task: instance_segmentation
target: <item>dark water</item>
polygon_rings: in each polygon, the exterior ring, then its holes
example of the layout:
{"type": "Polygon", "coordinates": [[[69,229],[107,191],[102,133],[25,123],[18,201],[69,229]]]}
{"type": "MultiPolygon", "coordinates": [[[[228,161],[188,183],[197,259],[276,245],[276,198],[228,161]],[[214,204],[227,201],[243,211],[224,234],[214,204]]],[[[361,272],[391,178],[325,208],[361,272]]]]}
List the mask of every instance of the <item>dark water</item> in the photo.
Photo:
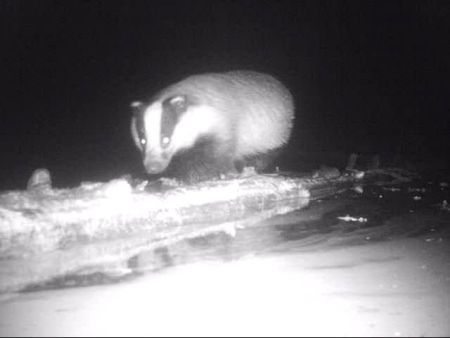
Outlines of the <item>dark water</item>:
{"type": "Polygon", "coordinates": [[[157,270],[172,266],[204,260],[221,260],[226,261],[238,259],[249,254],[266,255],[283,252],[312,252],[329,248],[359,245],[367,245],[376,242],[407,238],[432,236],[447,240],[449,235],[450,221],[450,213],[444,203],[450,201],[449,189],[444,179],[420,179],[413,182],[396,186],[368,186],[361,192],[350,191],[324,199],[311,202],[307,208],[276,217],[247,228],[239,229],[234,237],[224,233],[215,234],[205,237],[192,239],[142,255],[135,264],[137,269],[157,270]]]}

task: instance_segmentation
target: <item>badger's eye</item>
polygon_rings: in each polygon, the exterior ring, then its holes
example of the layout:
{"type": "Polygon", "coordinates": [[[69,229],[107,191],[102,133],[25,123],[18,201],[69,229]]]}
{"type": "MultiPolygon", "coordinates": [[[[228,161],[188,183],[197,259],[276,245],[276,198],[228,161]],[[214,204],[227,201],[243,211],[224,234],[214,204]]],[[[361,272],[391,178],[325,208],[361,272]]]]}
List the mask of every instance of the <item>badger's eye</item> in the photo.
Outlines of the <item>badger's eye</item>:
{"type": "Polygon", "coordinates": [[[145,145],[147,142],[145,138],[141,138],[140,141],[141,145],[145,145]]]}
{"type": "Polygon", "coordinates": [[[168,146],[170,142],[170,138],[166,136],[161,139],[161,143],[163,147],[167,147],[168,146]]]}

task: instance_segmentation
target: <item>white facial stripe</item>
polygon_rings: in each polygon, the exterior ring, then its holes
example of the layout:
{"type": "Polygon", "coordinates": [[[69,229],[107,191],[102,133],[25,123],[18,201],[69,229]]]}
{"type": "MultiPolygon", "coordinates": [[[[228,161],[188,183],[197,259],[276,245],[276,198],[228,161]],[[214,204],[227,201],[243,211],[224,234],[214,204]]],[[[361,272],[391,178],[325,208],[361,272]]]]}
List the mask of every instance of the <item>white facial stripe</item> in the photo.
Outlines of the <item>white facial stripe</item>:
{"type": "Polygon", "coordinates": [[[144,114],[144,123],[146,132],[147,142],[146,148],[157,153],[160,148],[160,138],[161,118],[162,106],[160,102],[155,102],[149,106],[146,110],[144,114]]]}
{"type": "Polygon", "coordinates": [[[209,106],[191,106],[185,114],[184,113],[174,130],[172,139],[171,148],[175,150],[191,147],[200,136],[215,132],[218,136],[224,133],[221,130],[227,130],[224,127],[224,122],[222,115],[209,106]]]}

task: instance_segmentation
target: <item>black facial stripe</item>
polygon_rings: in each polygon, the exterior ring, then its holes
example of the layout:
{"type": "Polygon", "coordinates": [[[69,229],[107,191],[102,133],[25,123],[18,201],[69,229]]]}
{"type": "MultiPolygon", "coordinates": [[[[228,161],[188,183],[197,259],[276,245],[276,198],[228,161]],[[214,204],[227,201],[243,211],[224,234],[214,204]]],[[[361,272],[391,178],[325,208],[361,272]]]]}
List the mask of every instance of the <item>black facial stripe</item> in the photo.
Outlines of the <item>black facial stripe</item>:
{"type": "Polygon", "coordinates": [[[182,95],[173,96],[164,100],[162,104],[161,127],[160,140],[160,144],[162,148],[167,147],[170,143],[174,129],[179,120],[182,115],[187,110],[188,104],[186,96],[182,95]]]}
{"type": "Polygon", "coordinates": [[[139,141],[142,148],[145,153],[146,140],[146,136],[144,120],[144,116],[145,108],[143,104],[139,102],[136,102],[131,105],[134,119],[135,119],[135,126],[139,141]]]}
{"type": "Polygon", "coordinates": [[[139,114],[139,115],[136,119],[136,128],[139,140],[143,146],[145,145],[146,141],[146,137],[144,121],[144,114],[139,114]]]}

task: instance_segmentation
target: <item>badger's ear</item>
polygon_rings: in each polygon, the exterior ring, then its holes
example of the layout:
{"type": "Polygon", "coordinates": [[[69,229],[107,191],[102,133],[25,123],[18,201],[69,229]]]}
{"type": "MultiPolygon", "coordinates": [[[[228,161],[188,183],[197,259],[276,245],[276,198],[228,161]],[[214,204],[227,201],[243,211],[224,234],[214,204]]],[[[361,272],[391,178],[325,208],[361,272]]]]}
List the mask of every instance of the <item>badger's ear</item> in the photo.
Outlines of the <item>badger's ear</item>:
{"type": "Polygon", "coordinates": [[[142,102],[140,101],[133,101],[130,105],[132,112],[133,116],[135,116],[135,117],[141,113],[144,106],[142,102]]]}
{"type": "Polygon", "coordinates": [[[183,113],[187,110],[188,106],[188,100],[186,96],[187,95],[177,95],[167,99],[165,103],[166,103],[170,106],[171,110],[175,112],[178,116],[179,115],[183,113]]]}

